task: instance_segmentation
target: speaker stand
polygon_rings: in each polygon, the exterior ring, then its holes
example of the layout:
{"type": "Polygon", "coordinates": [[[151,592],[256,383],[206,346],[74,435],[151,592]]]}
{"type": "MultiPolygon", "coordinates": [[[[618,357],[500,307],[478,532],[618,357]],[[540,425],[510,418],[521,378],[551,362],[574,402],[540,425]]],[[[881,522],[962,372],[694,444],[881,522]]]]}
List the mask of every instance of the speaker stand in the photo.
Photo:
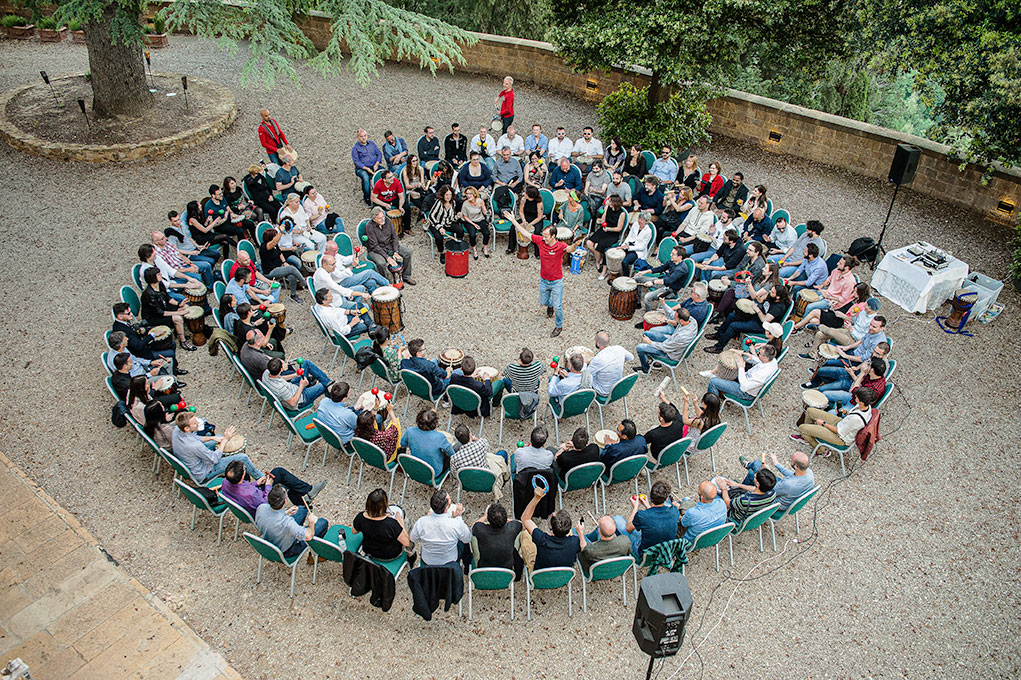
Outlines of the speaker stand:
{"type": "Polygon", "coordinates": [[[652,674],[655,657],[650,656],[649,663],[647,670],[646,676],[646,680],[650,680],[652,674]]]}
{"type": "Polygon", "coordinates": [[[893,207],[901,184],[895,184],[895,188],[888,209],[878,240],[871,250],[872,257],[869,261],[870,266],[874,271],[878,263],[887,252],[883,246],[883,242],[893,207]]]}

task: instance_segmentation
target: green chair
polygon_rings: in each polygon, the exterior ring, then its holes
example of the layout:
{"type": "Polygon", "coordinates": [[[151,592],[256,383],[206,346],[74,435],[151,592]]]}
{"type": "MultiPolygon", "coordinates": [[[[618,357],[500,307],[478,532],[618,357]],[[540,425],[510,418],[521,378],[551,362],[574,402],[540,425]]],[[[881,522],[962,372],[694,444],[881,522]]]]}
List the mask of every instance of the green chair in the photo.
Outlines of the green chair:
{"type": "MultiPolygon", "coordinates": [[[[340,375],[343,376],[346,368],[346,363],[349,358],[353,361],[357,351],[363,347],[371,345],[371,340],[367,338],[361,337],[352,342],[348,337],[337,334],[333,334],[331,339],[335,340],[344,356],[340,375]]],[[[331,361],[331,367],[334,365],[331,361]]]]}
{"type": "Polygon", "coordinates": [[[587,583],[605,580],[610,580],[620,577],[622,586],[622,602],[626,607],[626,575],[629,570],[636,567],[635,559],[631,555],[601,560],[592,564],[587,575],[579,560],[578,566],[583,588],[583,611],[587,613],[587,583]]]}
{"type": "Polygon", "coordinates": [[[764,418],[764,412],[762,406],[762,401],[773,385],[776,381],[780,373],[779,368],[765,383],[754,398],[748,399],[727,393],[721,393],[724,397],[723,406],[730,402],[742,408],[746,422],[746,427],[748,434],[751,434],[750,423],[748,411],[758,405],[759,412],[764,418]]]}
{"type": "Polygon", "coordinates": [[[235,369],[242,377],[242,382],[238,397],[240,399],[246,386],[250,388],[248,400],[245,405],[250,405],[253,394],[258,394],[263,400],[263,407],[260,413],[260,423],[265,407],[265,398],[262,391],[257,386],[255,381],[241,363],[238,357],[231,352],[228,356],[234,365],[235,369]]]}
{"type": "Polygon", "coordinates": [[[225,284],[229,283],[232,279],[230,275],[231,269],[235,263],[234,259],[225,258],[221,263],[220,269],[222,278],[225,284]]]}
{"type": "Polygon", "coordinates": [[[288,413],[288,409],[278,401],[274,400],[273,407],[281,416],[286,426],[290,431],[287,442],[287,450],[290,451],[296,436],[306,445],[306,451],[301,468],[302,472],[306,469],[311,447],[323,438],[314,422],[315,410],[311,407],[293,416],[288,413]],[[305,427],[311,424],[311,428],[305,427]]]}
{"type": "Polygon", "coordinates": [[[257,249],[253,243],[247,239],[241,239],[237,245],[237,252],[247,252],[252,262],[258,262],[257,249]]]}
{"type": "Polygon", "coordinates": [[[269,221],[261,221],[256,227],[256,240],[259,245],[264,244],[264,236],[265,232],[274,227],[269,221]]]}
{"type": "Polygon", "coordinates": [[[390,482],[388,494],[388,498],[392,497],[394,479],[398,463],[396,459],[387,463],[387,457],[379,447],[368,441],[354,436],[350,443],[354,450],[355,454],[360,460],[357,488],[361,488],[363,470],[365,465],[378,469],[390,475],[390,482]]]}
{"type": "Polygon", "coordinates": [[[586,428],[590,427],[589,418],[589,410],[595,399],[596,393],[591,389],[583,389],[569,394],[562,398],[559,407],[553,399],[548,400],[549,409],[554,419],[556,441],[560,442],[559,431],[559,420],[584,414],[586,418],[586,428]]]}
{"type": "Polygon", "coordinates": [[[533,571],[525,570],[527,613],[527,619],[531,621],[531,590],[550,590],[557,589],[567,586],[568,592],[569,616],[573,616],[573,599],[571,583],[576,574],[574,567],[552,567],[533,571]]]}
{"type": "Polygon", "coordinates": [[[887,359],[887,369],[884,377],[886,381],[891,380],[896,368],[897,362],[893,359],[887,359]]]}
{"type": "Polygon", "coordinates": [[[846,477],[847,473],[844,458],[844,454],[849,452],[854,444],[850,444],[838,445],[821,440],[817,440],[817,444],[813,449],[810,455],[810,462],[815,456],[820,449],[827,449],[837,453],[840,460],[842,475],[846,477]]]}
{"type": "Polygon", "coordinates": [[[788,211],[784,209],[779,209],[770,213],[771,221],[775,224],[778,219],[782,217],[789,225],[791,220],[790,215],[788,211]]]}
{"type": "Polygon", "coordinates": [[[402,489],[401,504],[403,504],[406,496],[406,489],[409,478],[419,483],[434,489],[439,489],[449,475],[449,470],[439,474],[427,463],[409,454],[399,454],[397,459],[405,475],[404,484],[402,489]]]}
{"type": "MultiPolygon", "coordinates": [[[[193,505],[193,509],[191,525],[191,530],[194,531],[196,522],[197,512],[201,510],[207,511],[219,520],[219,524],[217,540],[217,546],[221,545],[223,519],[227,511],[227,505],[221,501],[217,505],[212,505],[193,487],[176,478],[173,483],[178,487],[179,492],[193,505]]],[[[218,489],[223,480],[219,479],[214,479],[206,486],[218,489]]]]}
{"type": "Polygon", "coordinates": [[[215,281],[213,285],[213,293],[215,302],[217,307],[219,307],[221,299],[225,293],[226,284],[221,281],[215,281]]]}
{"type": "MultiPolygon", "coordinates": [[[[520,395],[517,393],[505,393],[500,404],[500,427],[499,432],[498,447],[502,447],[502,438],[504,423],[504,419],[517,420],[523,420],[519,417],[520,411],[520,395]]],[[[532,413],[533,425],[533,429],[537,423],[538,408],[532,413]]]]}
{"type": "Polygon", "coordinates": [[[632,175],[627,175],[624,179],[631,189],[632,197],[635,197],[642,188],[641,183],[641,178],[638,178],[632,175]]]}
{"type": "Polygon", "coordinates": [[[480,409],[482,400],[480,395],[473,390],[459,385],[449,385],[445,393],[447,398],[451,404],[451,410],[448,416],[448,423],[446,427],[446,431],[451,431],[451,427],[453,414],[453,407],[457,407],[466,413],[460,414],[464,417],[472,417],[470,414],[474,412],[479,414],[480,422],[480,428],[478,436],[481,437],[484,425],[485,417],[481,415],[480,409]]]}
{"type": "Polygon", "coordinates": [[[648,171],[650,172],[653,165],[657,159],[655,154],[649,150],[643,150],[641,153],[646,162],[648,171]]]}
{"type": "MultiPolygon", "coordinates": [[[[112,379],[109,375],[105,380],[105,384],[109,392],[115,401],[122,401],[113,386],[112,379]]],[[[109,369],[106,370],[109,372],[109,369]]],[[[105,360],[104,365],[105,367],[105,360]]]]}
{"type": "Polygon", "coordinates": [[[767,198],[766,214],[767,216],[771,216],[773,212],[773,204],[772,200],[767,198]]]}
{"type": "Polygon", "coordinates": [[[324,441],[324,453],[322,462],[322,466],[325,467],[328,455],[331,448],[337,450],[338,455],[342,453],[349,456],[349,466],[346,484],[350,484],[351,473],[355,456],[352,448],[345,446],[338,434],[329,426],[316,417],[312,420],[324,441]]]}
{"type": "MultiPolygon", "coordinates": [[[[691,375],[690,362],[690,358],[694,350],[702,338],[709,323],[705,322],[696,334],[696,335],[686,348],[681,358],[676,360],[665,357],[654,358],[650,362],[650,371],[647,376],[651,375],[651,370],[658,367],[666,367],[670,372],[675,391],[679,391],[675,369],[678,366],[683,364],[687,374],[691,375]]],[[[709,304],[707,308],[706,320],[711,317],[713,310],[713,305],[709,304]]]]}
{"type": "Polygon", "coordinates": [[[563,494],[571,491],[591,488],[593,490],[595,513],[599,514],[599,497],[597,487],[600,479],[605,471],[605,468],[601,462],[595,461],[571,468],[562,478],[558,475],[558,501],[559,507],[563,508],[563,494]]]}
{"type": "MultiPolygon", "coordinates": [[[[494,236],[500,234],[509,234],[514,227],[510,221],[505,219],[502,214],[497,212],[495,196],[490,198],[490,206],[493,212],[493,220],[492,227],[494,232],[494,236]]],[[[517,196],[511,191],[511,206],[506,209],[514,214],[517,204],[517,196]]]]}
{"type": "Polygon", "coordinates": [[[433,398],[431,384],[425,377],[413,370],[409,369],[401,369],[400,373],[401,379],[408,391],[408,396],[402,417],[406,417],[411,398],[413,395],[423,400],[428,402],[435,408],[442,396],[433,398]]]}
{"type": "MultiPolygon", "coordinates": [[[[677,245],[677,241],[673,237],[667,236],[659,243],[657,255],[660,264],[665,264],[670,261],[670,257],[673,249],[677,245]]],[[[693,275],[694,272],[694,268],[689,267],[693,275]]]]}
{"type": "Polygon", "coordinates": [[[691,438],[685,437],[670,444],[661,451],[657,462],[646,461],[645,472],[647,479],[647,483],[651,494],[651,473],[664,469],[673,464],[675,468],[677,483],[677,488],[681,488],[679,461],[684,457],[692,442],[691,438]]]}
{"type": "MultiPolygon", "coordinates": [[[[338,255],[349,256],[354,253],[352,241],[349,235],[344,232],[336,233],[332,238],[338,247],[338,255]]],[[[375,264],[368,259],[364,259],[361,263],[352,268],[353,273],[358,273],[366,269],[376,270],[375,264]]],[[[363,220],[359,226],[362,227],[362,232],[359,236],[359,242],[361,245],[360,235],[364,235],[364,226],[368,220],[363,220]]],[[[362,246],[363,253],[366,249],[362,246]]]]}
{"type": "MultiPolygon", "coordinates": [[[[381,358],[377,355],[369,368],[373,376],[370,388],[375,386],[377,379],[381,379],[389,391],[392,392],[392,397],[396,398],[399,389],[403,384],[399,378],[395,383],[390,381],[386,366],[381,358]]],[[[359,392],[361,387],[361,376],[359,382],[359,392]]]]}
{"type": "Polygon", "coordinates": [[[733,538],[740,535],[758,529],[759,544],[760,552],[763,552],[762,525],[776,512],[779,507],[779,503],[773,503],[768,506],[759,510],[748,516],[728,534],[728,539],[731,556],[731,566],[734,566],[733,553],[733,538]]]}
{"type": "Polygon", "coordinates": [[[239,534],[239,528],[242,523],[251,524],[254,528],[255,524],[254,517],[244,508],[235,501],[221,494],[220,499],[226,506],[229,512],[234,515],[236,520],[234,536],[236,542],[239,534]]]}
{"type": "Polygon", "coordinates": [[[471,621],[473,616],[473,590],[491,591],[510,590],[510,619],[513,620],[514,614],[514,571],[502,568],[487,567],[471,569],[468,575],[468,620],[471,621]]]}
{"type": "Polygon", "coordinates": [[[301,553],[291,558],[285,558],[282,551],[278,547],[262,538],[251,533],[245,531],[243,535],[258,555],[257,584],[261,583],[262,561],[278,562],[291,570],[290,598],[294,598],[294,592],[296,569],[308,551],[307,545],[301,553]]]}
{"type": "Polygon", "coordinates": [[[146,286],[142,278],[143,263],[137,263],[132,267],[131,274],[132,279],[139,291],[144,291],[146,286]]]}
{"type": "MultiPolygon", "coordinates": [[[[110,366],[108,362],[109,358],[109,351],[105,351],[101,353],[101,362],[104,368],[108,375],[112,377],[112,372],[110,366]]],[[[120,400],[118,396],[116,400],[120,400]]]]}
{"type": "Polygon", "coordinates": [[[614,463],[609,470],[600,477],[600,483],[602,490],[603,507],[607,509],[606,488],[612,485],[633,481],[636,495],[639,491],[637,478],[644,468],[648,459],[644,453],[625,458],[614,463]]]}
{"type": "Polygon", "coordinates": [[[596,394],[594,402],[598,409],[600,421],[600,428],[604,428],[603,412],[603,408],[614,402],[619,400],[623,401],[625,414],[625,418],[629,417],[627,402],[627,397],[640,376],[637,372],[623,377],[614,384],[609,395],[605,397],[596,394]]]}
{"type": "Polygon", "coordinates": [[[462,489],[469,492],[480,493],[491,493],[494,486],[497,480],[497,476],[487,467],[463,467],[458,470],[456,477],[458,484],[456,502],[460,502],[462,489]]]}
{"type": "Polygon", "coordinates": [[[795,232],[799,237],[804,234],[807,229],[807,225],[804,223],[800,223],[795,228],[795,232]]]}
{"type": "Polygon", "coordinates": [[[347,549],[346,535],[352,532],[351,528],[338,524],[330,527],[323,537],[314,536],[308,543],[309,550],[313,553],[313,569],[312,584],[316,585],[318,565],[320,559],[333,562],[343,563],[344,553],[347,549]]]}
{"type": "Polygon", "coordinates": [[[690,480],[688,468],[688,458],[701,452],[707,450],[710,452],[712,471],[716,472],[714,453],[713,448],[722,436],[726,429],[728,423],[722,422],[706,431],[701,434],[693,449],[690,447],[683,457],[685,472],[685,476],[686,484],[690,484],[690,480]]]}
{"type": "Polygon", "coordinates": [[[890,382],[886,382],[883,394],[879,396],[878,400],[876,402],[872,407],[877,409],[883,407],[888,399],[892,392],[894,387],[894,383],[890,382]]]}
{"type": "MultiPolygon", "coordinates": [[[[697,535],[692,546],[688,551],[687,555],[690,555],[698,549],[710,547],[715,547],[716,561],[716,571],[718,574],[720,570],[719,557],[719,545],[725,537],[729,536],[736,526],[733,522],[728,522],[718,526],[704,531],[697,535]]],[[[733,564],[732,551],[731,547],[731,564],[733,564]]],[[[684,572],[684,566],[682,563],[682,575],[684,572]]]]}
{"type": "Polygon", "coordinates": [[[547,220],[551,220],[553,211],[555,206],[555,200],[552,191],[545,189],[540,189],[540,195],[542,200],[543,212],[547,220]]]}
{"type": "Polygon", "coordinates": [[[126,285],[121,287],[120,292],[120,300],[128,304],[133,315],[137,317],[140,312],[140,299],[137,291],[129,286],[126,285]]]}
{"type": "Polygon", "coordinates": [[[777,549],[775,529],[777,523],[785,517],[793,515],[795,517],[796,533],[800,537],[800,523],[798,517],[798,512],[821,490],[821,486],[817,485],[797,498],[785,509],[778,509],[769,519],[771,526],[771,530],[774,553],[777,549]]]}

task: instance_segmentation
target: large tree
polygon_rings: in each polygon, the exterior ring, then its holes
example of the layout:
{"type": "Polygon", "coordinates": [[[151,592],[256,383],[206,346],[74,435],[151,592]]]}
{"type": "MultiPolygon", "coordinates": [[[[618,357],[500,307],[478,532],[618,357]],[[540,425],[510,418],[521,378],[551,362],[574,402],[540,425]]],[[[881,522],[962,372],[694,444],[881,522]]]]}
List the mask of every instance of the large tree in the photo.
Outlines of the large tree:
{"type": "MultiPolygon", "coordinates": [[[[282,74],[296,80],[298,63],[307,63],[325,75],[347,65],[360,83],[369,82],[381,64],[392,58],[411,58],[433,71],[439,66],[451,67],[464,61],[459,44],[472,44],[475,40],[471,34],[433,18],[394,7],[381,0],[257,0],[228,4],[215,0],[175,0],[159,12],[171,30],[185,30],[216,41],[221,47],[234,51],[244,41],[251,55],[243,70],[242,85],[257,76],[268,88],[282,74]],[[319,52],[299,27],[302,20],[313,7],[332,16],[332,36],[327,46],[319,52]]],[[[94,114],[101,116],[141,116],[152,104],[145,78],[142,53],[143,37],[143,18],[148,4],[142,0],[67,0],[56,10],[61,21],[78,20],[85,31],[90,64],[94,114]]]]}

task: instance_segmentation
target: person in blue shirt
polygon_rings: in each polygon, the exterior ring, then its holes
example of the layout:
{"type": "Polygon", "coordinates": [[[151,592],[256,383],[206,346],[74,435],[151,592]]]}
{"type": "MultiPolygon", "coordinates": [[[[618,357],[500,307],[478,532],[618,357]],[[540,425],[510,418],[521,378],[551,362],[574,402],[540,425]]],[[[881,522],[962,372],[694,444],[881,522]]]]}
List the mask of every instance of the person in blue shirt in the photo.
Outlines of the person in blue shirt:
{"type": "Polygon", "coordinates": [[[652,211],[657,217],[662,214],[664,207],[664,194],[662,188],[659,187],[660,181],[655,175],[648,175],[643,182],[643,190],[638,192],[634,199],[639,205],[641,209],[652,211]]]}
{"type": "Polygon", "coordinates": [[[357,422],[357,412],[344,403],[350,392],[350,385],[343,381],[335,381],[326,391],[327,398],[322,400],[319,404],[316,417],[331,429],[346,445],[354,435],[354,429],[357,422]]]}
{"type": "Polygon", "coordinates": [[[579,169],[573,165],[568,157],[563,157],[550,173],[549,185],[552,190],[582,191],[582,177],[579,169]]]}
{"type": "Polygon", "coordinates": [[[721,525],[726,522],[727,510],[726,504],[719,498],[716,486],[711,481],[703,481],[698,488],[698,503],[684,512],[681,517],[681,525],[687,529],[681,538],[693,543],[699,534],[705,531],[721,525]]]}
{"type": "Polygon", "coordinates": [[[429,407],[420,411],[416,417],[416,426],[406,429],[401,439],[401,446],[407,448],[411,456],[428,464],[437,476],[449,469],[450,457],[455,454],[452,445],[443,432],[437,430],[439,418],[434,408],[429,407]]]}
{"type": "Polygon", "coordinates": [[[542,133],[542,127],[538,124],[532,124],[532,133],[526,137],[524,142],[526,154],[530,156],[533,151],[538,151],[540,157],[544,157],[548,149],[549,141],[548,137],[542,133]]]}
{"type": "Polygon", "coordinates": [[[388,130],[384,135],[385,142],[382,149],[382,152],[388,168],[398,177],[407,162],[408,154],[408,149],[404,138],[397,138],[392,131],[388,130]]]}
{"type": "Polygon", "coordinates": [[[548,386],[548,394],[551,400],[559,407],[564,397],[579,390],[582,384],[584,364],[584,358],[580,353],[576,353],[568,359],[569,372],[563,365],[557,370],[557,374],[550,378],[548,386]]]}
{"type": "Polygon", "coordinates": [[[626,519],[619,514],[613,517],[619,533],[629,537],[632,543],[632,552],[636,559],[640,559],[645,550],[675,538],[680,515],[678,504],[670,498],[671,488],[666,482],[658,481],[651,486],[648,500],[637,496],[631,498],[632,510],[630,516],[626,519]]]}
{"type": "Polygon", "coordinates": [[[787,280],[788,285],[792,287],[791,293],[792,299],[796,299],[801,290],[824,283],[829,276],[829,272],[825,262],[819,255],[819,246],[810,242],[805,248],[805,258],[793,273],[787,280]]]}
{"type": "Polygon", "coordinates": [[[383,166],[383,156],[375,142],[368,139],[368,133],[363,129],[358,129],[357,134],[357,142],[353,145],[351,154],[357,176],[361,184],[364,203],[371,208],[370,196],[372,187],[372,178],[374,173],[383,166]]]}
{"type": "Polygon", "coordinates": [[[649,170],[650,173],[658,178],[661,183],[669,185],[675,182],[679,171],[678,162],[671,158],[672,148],[666,145],[662,148],[660,157],[656,159],[649,170]]]}
{"type": "Polygon", "coordinates": [[[411,357],[402,360],[400,365],[401,369],[407,369],[417,372],[429,381],[432,389],[432,397],[437,398],[443,394],[449,384],[451,372],[450,367],[445,371],[439,368],[438,363],[425,357],[425,342],[421,339],[413,339],[406,344],[411,357]]]}
{"type": "Polygon", "coordinates": [[[618,443],[607,445],[600,453],[600,461],[604,464],[608,475],[612,466],[619,461],[638,455],[645,456],[647,451],[647,444],[645,438],[637,433],[636,424],[630,419],[624,419],[617,427],[619,438],[618,443]]]}
{"type": "Polygon", "coordinates": [[[764,243],[766,237],[772,232],[773,226],[773,222],[769,215],[765,215],[765,209],[757,206],[743,224],[744,240],[747,241],[752,240],[764,243]]]}

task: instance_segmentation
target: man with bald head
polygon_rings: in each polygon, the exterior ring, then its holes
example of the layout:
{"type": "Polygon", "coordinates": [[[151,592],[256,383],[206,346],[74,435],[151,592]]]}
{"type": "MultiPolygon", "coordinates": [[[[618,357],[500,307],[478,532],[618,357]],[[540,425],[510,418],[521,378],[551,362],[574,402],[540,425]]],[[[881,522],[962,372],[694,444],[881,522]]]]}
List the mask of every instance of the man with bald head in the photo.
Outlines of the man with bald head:
{"type": "MultiPolygon", "coordinates": [[[[791,469],[779,464],[776,454],[771,452],[768,455],[773,466],[777,470],[779,478],[773,489],[781,509],[787,509],[797,498],[814,487],[814,473],[809,467],[809,457],[804,451],[794,451],[790,458],[791,469]]],[[[754,485],[755,474],[763,467],[763,462],[759,460],[749,461],[740,455],[739,460],[749,470],[743,483],[747,485],[754,485]]]]}
{"type": "Polygon", "coordinates": [[[321,260],[321,264],[325,267],[328,262],[333,265],[333,269],[329,272],[331,277],[338,285],[349,288],[363,287],[365,291],[371,295],[378,287],[388,285],[387,280],[371,267],[366,267],[362,272],[354,273],[353,269],[359,265],[366,250],[360,249],[359,253],[345,256],[337,253],[337,245],[333,240],[327,243],[326,253],[321,260]]]}
{"type": "Polygon", "coordinates": [[[587,574],[593,564],[602,560],[631,555],[631,542],[629,538],[619,533],[613,518],[605,514],[599,519],[597,528],[585,536],[582,544],[583,546],[579,559],[583,569],[587,574]]]}
{"type": "Polygon", "coordinates": [[[696,537],[703,532],[721,525],[726,522],[727,508],[723,500],[719,497],[717,487],[710,481],[703,481],[698,488],[698,503],[693,507],[686,510],[681,516],[681,524],[686,530],[682,538],[693,543],[696,537]]]}
{"type": "Polygon", "coordinates": [[[383,166],[383,156],[377,144],[368,138],[368,133],[363,129],[358,129],[357,134],[357,139],[352,148],[351,154],[356,174],[361,183],[363,200],[367,207],[372,207],[371,200],[372,178],[375,172],[383,166]]]}
{"type": "Polygon", "coordinates": [[[268,109],[262,109],[260,112],[261,121],[258,127],[258,132],[261,145],[268,155],[270,161],[278,165],[280,164],[279,152],[289,144],[286,136],[275,119],[272,118],[268,109]]]}
{"type": "Polygon", "coordinates": [[[625,362],[633,361],[635,357],[630,352],[620,345],[611,345],[609,336],[607,331],[601,330],[595,335],[595,344],[597,352],[585,370],[591,378],[592,386],[598,396],[608,397],[614,385],[622,378],[625,362]]]}

